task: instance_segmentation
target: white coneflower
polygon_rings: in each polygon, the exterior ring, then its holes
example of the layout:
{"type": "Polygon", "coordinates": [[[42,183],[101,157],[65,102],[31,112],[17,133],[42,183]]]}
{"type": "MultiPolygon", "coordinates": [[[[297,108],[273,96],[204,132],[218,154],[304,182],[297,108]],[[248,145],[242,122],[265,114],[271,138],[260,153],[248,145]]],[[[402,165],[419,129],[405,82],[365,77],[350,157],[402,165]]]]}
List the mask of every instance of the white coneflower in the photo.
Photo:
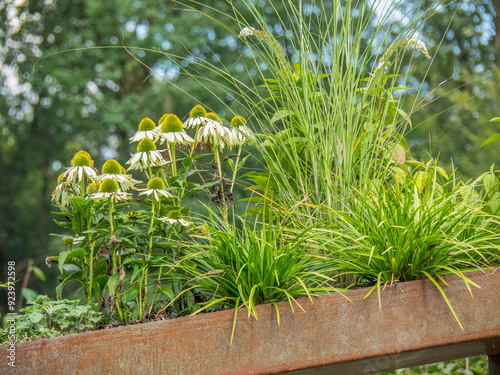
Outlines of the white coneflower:
{"type": "Polygon", "coordinates": [[[105,179],[101,184],[98,192],[92,194],[90,198],[97,200],[105,200],[111,198],[114,200],[125,200],[130,199],[131,195],[127,193],[120,191],[119,187],[118,182],[112,179],[105,179]]]}
{"type": "Polygon", "coordinates": [[[134,170],[139,169],[143,170],[149,167],[155,167],[167,164],[166,162],[161,154],[161,150],[156,150],[156,145],[152,140],[148,138],[144,138],[139,142],[137,147],[137,151],[126,164],[131,164],[128,170],[134,170]]]}
{"type": "Polygon", "coordinates": [[[66,206],[71,196],[79,195],[79,189],[78,185],[74,185],[67,183],[64,177],[64,172],[58,176],[58,184],[54,190],[51,194],[52,198],[51,199],[52,202],[60,202],[64,206],[66,206]]]}
{"type": "Polygon", "coordinates": [[[252,142],[256,139],[251,130],[246,124],[247,123],[246,119],[241,116],[234,116],[231,122],[231,128],[228,139],[228,144],[232,147],[236,146],[240,146],[247,142],[252,142]]]}
{"type": "Polygon", "coordinates": [[[200,126],[205,124],[211,122],[210,118],[207,117],[207,113],[205,109],[200,105],[196,105],[190,112],[190,116],[188,119],[183,125],[184,128],[188,128],[200,126]]]}
{"type": "Polygon", "coordinates": [[[179,224],[185,227],[190,226],[193,222],[188,221],[183,219],[183,216],[180,210],[170,210],[166,217],[163,217],[159,218],[161,221],[166,222],[173,225],[178,224],[179,224]]]}
{"type": "Polygon", "coordinates": [[[170,144],[191,144],[195,141],[184,131],[182,121],[174,114],[170,114],[164,117],[159,127],[158,134],[160,138],[162,145],[166,140],[170,144]]]}
{"type": "Polygon", "coordinates": [[[255,33],[256,29],[252,27],[246,27],[242,29],[239,34],[238,37],[245,37],[253,35],[255,33]]]}
{"type": "Polygon", "coordinates": [[[229,139],[229,129],[222,125],[222,120],[214,113],[209,113],[205,116],[211,121],[205,123],[200,127],[198,132],[196,136],[196,141],[197,145],[205,144],[208,150],[212,145],[219,148],[219,149],[223,149],[225,145],[225,140],[229,139]]]}
{"type": "Polygon", "coordinates": [[[68,168],[66,172],[63,175],[64,180],[65,178],[66,183],[78,183],[82,182],[86,180],[91,180],[97,176],[97,170],[93,167],[94,163],[90,155],[85,151],[81,150],[75,154],[71,161],[72,167],[68,168]]]}
{"type": "Polygon", "coordinates": [[[159,196],[162,195],[167,198],[171,198],[174,196],[173,195],[166,191],[164,182],[160,179],[160,178],[156,177],[149,180],[146,190],[142,191],[139,195],[147,194],[149,197],[149,195],[153,195],[155,200],[159,202],[159,196]]]}
{"type": "Polygon", "coordinates": [[[103,164],[102,171],[102,175],[97,176],[95,179],[97,181],[102,181],[109,178],[114,180],[118,182],[122,191],[127,191],[131,189],[137,190],[135,185],[141,182],[141,181],[132,178],[132,176],[127,174],[124,168],[114,159],[110,159],[103,164]]]}
{"type": "Polygon", "coordinates": [[[148,138],[155,142],[156,139],[155,124],[151,119],[146,117],[142,119],[138,127],[138,130],[133,137],[129,138],[133,142],[137,142],[145,138],[148,138]]]}

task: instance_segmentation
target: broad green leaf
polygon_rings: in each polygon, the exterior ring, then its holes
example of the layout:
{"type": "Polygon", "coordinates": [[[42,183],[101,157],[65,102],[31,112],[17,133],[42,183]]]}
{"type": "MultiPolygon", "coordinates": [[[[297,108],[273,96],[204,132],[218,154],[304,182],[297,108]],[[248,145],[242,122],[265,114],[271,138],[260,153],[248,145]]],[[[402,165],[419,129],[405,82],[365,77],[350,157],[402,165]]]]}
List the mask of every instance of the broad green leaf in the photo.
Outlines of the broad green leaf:
{"type": "Polygon", "coordinates": [[[488,173],[484,175],[483,179],[483,183],[485,188],[486,194],[487,194],[489,195],[493,193],[493,190],[496,186],[498,181],[497,180],[496,176],[492,173],[488,173]]]}
{"type": "Polygon", "coordinates": [[[27,288],[23,288],[22,287],[21,292],[24,297],[28,302],[32,302],[36,300],[38,296],[38,293],[35,291],[31,289],[27,288]]]}
{"type": "Polygon", "coordinates": [[[107,286],[109,291],[109,295],[113,295],[119,283],[119,278],[120,274],[121,273],[117,272],[108,279],[107,286]]]}
{"type": "Polygon", "coordinates": [[[400,145],[397,145],[395,148],[394,154],[394,158],[396,161],[398,163],[402,165],[405,164],[406,159],[406,155],[404,147],[400,145]]]}
{"type": "Polygon", "coordinates": [[[133,289],[131,290],[130,290],[125,293],[124,294],[122,298],[122,303],[125,304],[126,304],[135,299],[139,293],[139,289],[133,289]]]}

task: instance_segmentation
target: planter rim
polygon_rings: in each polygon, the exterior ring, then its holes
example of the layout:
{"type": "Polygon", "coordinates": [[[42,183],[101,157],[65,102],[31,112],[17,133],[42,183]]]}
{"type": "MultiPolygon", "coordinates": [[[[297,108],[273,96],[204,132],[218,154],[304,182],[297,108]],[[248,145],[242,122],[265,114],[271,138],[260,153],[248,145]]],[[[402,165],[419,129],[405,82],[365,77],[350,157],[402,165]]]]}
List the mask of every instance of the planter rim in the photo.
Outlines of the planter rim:
{"type": "Polygon", "coordinates": [[[461,330],[439,291],[429,280],[417,280],[387,286],[381,294],[382,310],[376,293],[364,299],[370,287],[335,294],[297,300],[306,312],[294,305],[292,310],[288,302],[278,302],[281,323],[278,327],[275,307],[269,304],[257,306],[258,320],[248,317],[246,308],[239,308],[233,345],[229,346],[234,313],[232,309],[160,321],[130,325],[49,339],[42,339],[16,345],[16,368],[7,367],[5,346],[0,361],[1,373],[25,374],[27,369],[36,369],[40,373],[63,374],[81,373],[98,374],[114,371],[127,374],[141,373],[158,374],[263,374],[293,372],[298,374],[314,367],[317,374],[356,374],[377,372],[481,354],[500,354],[500,275],[500,271],[490,269],[464,273],[482,288],[472,287],[472,298],[462,279],[453,274],[443,277],[449,286],[444,289],[465,330],[461,330]]]}

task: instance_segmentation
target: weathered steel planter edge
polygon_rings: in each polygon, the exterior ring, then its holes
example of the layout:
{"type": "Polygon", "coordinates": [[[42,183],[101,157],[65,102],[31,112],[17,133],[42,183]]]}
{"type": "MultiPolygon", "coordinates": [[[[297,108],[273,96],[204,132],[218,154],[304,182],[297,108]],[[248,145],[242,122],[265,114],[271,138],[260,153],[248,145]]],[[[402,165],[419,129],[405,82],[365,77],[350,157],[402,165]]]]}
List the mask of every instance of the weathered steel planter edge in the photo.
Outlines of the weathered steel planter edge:
{"type": "Polygon", "coordinates": [[[422,280],[398,284],[387,288],[382,294],[382,311],[378,306],[378,300],[375,294],[364,300],[367,289],[354,290],[344,294],[350,301],[338,294],[299,301],[306,313],[295,305],[293,312],[287,302],[279,303],[281,323],[278,327],[275,308],[271,305],[257,306],[259,320],[248,319],[246,309],[239,310],[233,346],[229,346],[234,311],[230,310],[170,320],[123,327],[20,344],[16,345],[16,369],[8,368],[6,348],[0,351],[0,372],[16,374],[44,373],[57,374],[169,374],[266,374],[286,372],[316,374],[364,374],[480,354],[500,354],[500,272],[488,271],[467,272],[468,277],[480,285],[481,289],[473,288],[473,298],[460,278],[451,275],[445,278],[449,285],[444,289],[464,328],[462,332],[441,295],[431,282],[422,280]]]}

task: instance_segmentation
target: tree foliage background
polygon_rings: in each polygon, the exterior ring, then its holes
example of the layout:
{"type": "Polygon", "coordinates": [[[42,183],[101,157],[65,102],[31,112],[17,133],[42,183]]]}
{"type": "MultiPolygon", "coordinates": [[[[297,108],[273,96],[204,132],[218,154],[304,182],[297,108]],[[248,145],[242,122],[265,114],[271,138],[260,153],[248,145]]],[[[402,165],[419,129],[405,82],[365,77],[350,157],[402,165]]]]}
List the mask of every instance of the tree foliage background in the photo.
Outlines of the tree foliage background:
{"type": "MultiPolygon", "coordinates": [[[[236,37],[221,26],[171,0],[26,0],[0,0],[0,157],[0,281],[5,281],[7,260],[16,260],[18,277],[22,277],[30,258],[42,269],[45,256],[58,254],[60,243],[47,235],[58,230],[52,222],[50,196],[58,177],[75,152],[83,148],[92,154],[99,169],[106,159],[119,156],[122,163],[130,151],[128,140],[144,116],[157,120],[165,112],[174,112],[182,117],[197,101],[224,115],[224,105],[238,110],[234,98],[212,85],[212,94],[183,73],[183,68],[197,70],[208,79],[217,80],[217,75],[196,65],[200,59],[225,68],[245,83],[257,72],[246,71],[244,61],[253,58],[236,37]],[[161,54],[145,49],[163,51],[186,60],[176,59],[180,66],[161,54]],[[63,51],[67,51],[47,57],[36,64],[38,58],[63,51]],[[114,48],[81,49],[80,48],[106,46],[114,48]],[[147,68],[161,73],[163,79],[147,68]],[[137,47],[125,50],[122,45],[137,47]]],[[[408,136],[413,158],[428,160],[429,154],[440,159],[451,172],[452,162],[463,179],[473,178],[499,160],[495,143],[480,150],[480,144],[491,135],[499,132],[498,123],[489,123],[489,119],[498,116],[500,40],[499,22],[500,0],[465,0],[440,8],[440,14],[426,22],[419,37],[425,42],[433,58],[432,65],[425,61],[413,61],[410,82],[423,85],[419,98],[410,91],[406,97],[406,106],[426,96],[423,108],[412,115],[413,129],[408,136]]],[[[274,11],[267,0],[257,0],[268,15],[268,24],[273,25],[274,11]]],[[[53,295],[54,284],[48,281],[46,285],[29,285],[41,293],[53,295]]],[[[230,6],[225,0],[205,2],[223,11],[230,12],[230,6]]],[[[416,1],[406,1],[401,4],[403,12],[416,1]]],[[[283,31],[276,27],[275,32],[279,38],[283,31]]],[[[435,2],[425,1],[425,6],[433,6],[435,2]]],[[[201,6],[200,10],[210,13],[208,8],[201,6]]],[[[280,2],[273,2],[278,11],[280,2]]],[[[304,7],[312,5],[305,0],[304,7]]]]}

